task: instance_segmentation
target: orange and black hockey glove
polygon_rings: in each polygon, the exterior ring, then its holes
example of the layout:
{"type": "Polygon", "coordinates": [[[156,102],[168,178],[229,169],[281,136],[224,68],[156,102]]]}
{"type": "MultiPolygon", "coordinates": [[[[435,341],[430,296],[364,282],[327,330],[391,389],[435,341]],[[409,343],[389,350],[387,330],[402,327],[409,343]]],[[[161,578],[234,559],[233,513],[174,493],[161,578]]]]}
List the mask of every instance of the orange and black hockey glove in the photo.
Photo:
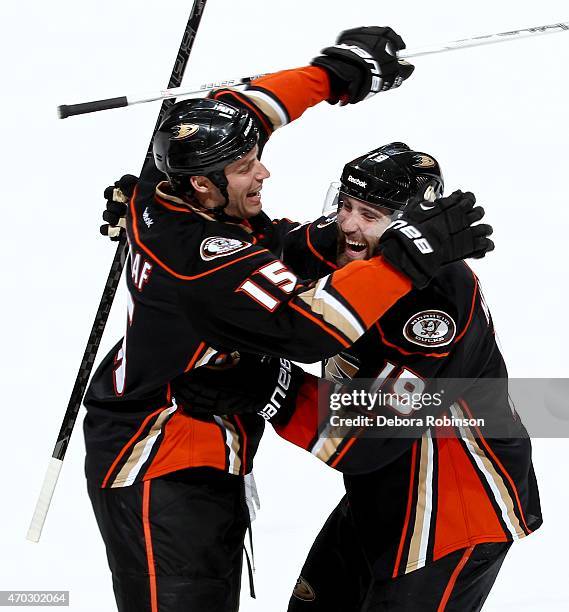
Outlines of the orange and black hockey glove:
{"type": "Polygon", "coordinates": [[[422,202],[416,201],[408,205],[401,217],[393,222],[381,236],[378,247],[381,254],[389,263],[409,277],[416,288],[421,289],[427,286],[443,265],[468,258],[481,258],[494,249],[494,243],[489,238],[493,231],[492,226],[484,224],[474,225],[484,217],[484,209],[476,205],[476,199],[473,194],[456,191],[451,196],[430,202],[422,202]]]}
{"type": "Polygon", "coordinates": [[[328,101],[333,104],[339,101],[343,104],[349,103],[354,104],[370,97],[380,92],[399,87],[414,72],[414,66],[403,60],[398,60],[396,53],[406,47],[403,39],[390,28],[374,26],[375,27],[359,27],[344,31],[339,36],[335,45],[322,50],[323,55],[315,58],[311,63],[325,69],[329,75],[331,88],[331,97],[328,101]]]}
{"type": "Polygon", "coordinates": [[[107,187],[104,192],[104,197],[107,201],[105,210],[102,215],[103,219],[106,223],[100,226],[100,233],[105,236],[109,237],[111,241],[118,241],[125,230],[126,224],[126,216],[128,207],[128,203],[132,196],[138,181],[138,178],[132,175],[125,175],[111,186],[107,187]]]}
{"type": "Polygon", "coordinates": [[[205,415],[256,414],[275,424],[287,423],[295,407],[297,394],[305,376],[304,371],[288,360],[241,353],[239,360],[235,365],[210,367],[203,366],[179,377],[171,382],[172,391],[177,402],[185,411],[194,416],[205,415]]]}

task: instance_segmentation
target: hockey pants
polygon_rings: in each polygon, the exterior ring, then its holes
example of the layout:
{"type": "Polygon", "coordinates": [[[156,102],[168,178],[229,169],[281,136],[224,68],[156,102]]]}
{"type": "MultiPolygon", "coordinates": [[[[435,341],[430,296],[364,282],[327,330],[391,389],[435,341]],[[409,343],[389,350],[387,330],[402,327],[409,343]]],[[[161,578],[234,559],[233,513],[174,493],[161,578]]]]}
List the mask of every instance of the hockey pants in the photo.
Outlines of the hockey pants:
{"type": "Polygon", "coordinates": [[[250,521],[243,491],[243,479],[208,468],[196,468],[172,473],[166,476],[121,488],[103,489],[92,485],[88,487],[97,522],[105,543],[111,573],[118,612],[237,612],[239,601],[244,537],[250,521]]]}
{"type": "Polygon", "coordinates": [[[486,543],[453,552],[419,569],[393,579],[375,579],[352,524],[340,505],[329,518],[313,544],[289,603],[288,612],[478,612],[482,607],[494,583],[511,543],[486,543]]]}

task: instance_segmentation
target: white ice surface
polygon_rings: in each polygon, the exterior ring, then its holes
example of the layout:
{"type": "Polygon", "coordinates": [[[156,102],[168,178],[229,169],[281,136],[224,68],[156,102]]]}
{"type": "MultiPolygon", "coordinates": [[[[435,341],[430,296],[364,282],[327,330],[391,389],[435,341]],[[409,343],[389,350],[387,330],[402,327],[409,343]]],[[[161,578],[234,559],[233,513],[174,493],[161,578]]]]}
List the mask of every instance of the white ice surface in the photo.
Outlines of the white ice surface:
{"type": "MultiPolygon", "coordinates": [[[[79,419],[39,545],[28,543],[25,536],[114,251],[98,234],[103,188],[125,172],[138,172],[158,110],[158,104],[57,121],[56,105],[161,88],[165,84],[187,15],[188,0],[157,3],[101,0],[95,3],[29,1],[3,4],[0,31],[2,86],[0,121],[3,190],[1,254],[2,268],[2,443],[0,447],[0,589],[70,589],[73,612],[101,612],[115,609],[103,547],[87,498],[82,470],[84,449],[79,419]]],[[[568,153],[569,33],[420,59],[413,79],[399,90],[344,110],[323,105],[275,136],[263,159],[273,174],[263,190],[264,206],[271,215],[304,218],[317,215],[329,182],[337,178],[343,162],[379,145],[398,139],[434,154],[444,167],[449,192],[458,187],[475,191],[494,225],[497,251],[477,264],[512,376],[569,377],[567,358],[569,199],[567,195],[568,153]]],[[[342,29],[364,24],[393,24],[411,47],[474,35],[569,20],[566,0],[453,2],[444,0],[380,3],[376,0],[330,1],[209,0],[186,80],[191,83],[305,64],[342,29]]],[[[288,595],[314,535],[341,495],[340,476],[268,433],[259,450],[256,472],[263,506],[255,526],[258,601],[243,594],[243,612],[278,612],[285,609],[288,595]]],[[[535,440],[534,452],[545,521],[539,532],[513,547],[485,609],[493,612],[512,611],[550,612],[569,609],[566,572],[568,440],[535,440]]],[[[125,317],[124,290],[119,292],[98,357],[102,357],[122,334],[125,317]]]]}

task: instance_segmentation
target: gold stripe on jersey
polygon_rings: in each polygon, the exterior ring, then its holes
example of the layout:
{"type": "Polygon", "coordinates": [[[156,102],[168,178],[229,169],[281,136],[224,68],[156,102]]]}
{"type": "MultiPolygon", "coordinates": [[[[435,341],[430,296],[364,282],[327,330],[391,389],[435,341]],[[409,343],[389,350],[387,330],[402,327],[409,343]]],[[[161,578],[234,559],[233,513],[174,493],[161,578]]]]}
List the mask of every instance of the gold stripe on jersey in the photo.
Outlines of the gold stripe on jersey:
{"type": "MultiPolygon", "coordinates": [[[[309,451],[320,460],[327,464],[334,458],[338,451],[339,446],[352,434],[353,430],[346,431],[346,427],[332,427],[329,422],[323,430],[315,443],[309,451]]],[[[359,369],[339,354],[327,360],[325,368],[325,378],[333,382],[347,377],[353,378],[359,369]]]]}
{"type": "Polygon", "coordinates": [[[433,499],[433,460],[434,448],[430,428],[423,435],[421,439],[420,461],[415,518],[406,566],[404,574],[425,566],[428,544],[430,536],[433,499]]]}
{"type": "Polygon", "coordinates": [[[152,449],[164,425],[168,418],[178,407],[173,399],[173,405],[165,409],[158,415],[146,436],[135,445],[127,460],[111,484],[111,488],[123,487],[131,485],[139,474],[149,456],[152,449]]]}
{"type": "MultiPolygon", "coordinates": [[[[459,426],[459,429],[463,440],[479,472],[486,481],[500,510],[500,515],[509,532],[514,540],[520,539],[526,535],[514,510],[514,502],[502,477],[498,472],[484,450],[479,444],[470,427],[459,426]]],[[[453,416],[458,419],[463,420],[467,418],[459,405],[455,403],[451,406],[450,410],[453,416]]]]}
{"type": "Polygon", "coordinates": [[[327,463],[333,458],[337,451],[339,446],[344,442],[345,438],[341,437],[328,437],[325,431],[311,449],[311,453],[316,457],[325,463],[327,463]]]}
{"type": "Polygon", "coordinates": [[[353,379],[359,371],[359,364],[355,364],[355,358],[345,354],[338,354],[327,360],[325,366],[325,378],[330,381],[335,382],[340,382],[346,379],[353,379]]]}
{"type": "Polygon", "coordinates": [[[304,302],[310,309],[314,313],[322,317],[324,321],[331,325],[339,331],[353,343],[367,331],[361,325],[351,311],[325,289],[329,277],[324,277],[311,289],[298,294],[298,298],[304,302]]]}
{"type": "Polygon", "coordinates": [[[193,206],[183,199],[168,192],[171,188],[168,181],[163,181],[158,184],[155,190],[156,196],[174,205],[176,205],[193,212],[205,219],[209,221],[214,221],[214,216],[193,206]]]}
{"type": "Polygon", "coordinates": [[[282,127],[288,123],[288,118],[286,112],[276,99],[261,91],[249,89],[242,93],[242,94],[254,102],[254,103],[270,120],[274,131],[275,130],[282,127]]]}
{"type": "Polygon", "coordinates": [[[204,365],[207,365],[208,363],[218,351],[217,350],[212,348],[213,347],[208,347],[205,352],[196,363],[194,367],[197,368],[204,365]]]}
{"type": "Polygon", "coordinates": [[[216,423],[223,429],[225,436],[225,443],[228,449],[228,472],[234,475],[239,475],[241,472],[242,462],[239,453],[241,446],[240,437],[233,424],[225,418],[218,416],[214,416],[216,423]]]}
{"type": "Polygon", "coordinates": [[[316,457],[325,463],[329,463],[336,454],[340,445],[347,439],[354,434],[354,429],[345,427],[333,426],[328,421],[315,442],[308,450],[316,457]]]}
{"type": "Polygon", "coordinates": [[[234,351],[230,353],[220,351],[211,347],[208,347],[200,358],[196,362],[194,368],[198,368],[202,366],[209,366],[213,368],[219,366],[236,365],[239,360],[239,351],[234,351]]]}

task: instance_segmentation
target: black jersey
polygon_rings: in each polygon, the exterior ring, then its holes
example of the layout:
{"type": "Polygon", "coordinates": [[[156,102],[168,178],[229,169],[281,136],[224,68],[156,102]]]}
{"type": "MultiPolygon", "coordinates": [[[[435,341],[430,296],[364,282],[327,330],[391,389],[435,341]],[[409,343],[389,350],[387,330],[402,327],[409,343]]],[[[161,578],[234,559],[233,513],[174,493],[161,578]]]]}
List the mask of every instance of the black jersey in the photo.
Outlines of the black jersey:
{"type": "MultiPolygon", "coordinates": [[[[296,412],[286,426],[276,428],[280,435],[305,449],[329,465],[344,472],[350,509],[368,558],[375,561],[374,571],[381,576],[397,576],[414,570],[453,551],[483,542],[510,541],[525,537],[541,524],[539,497],[531,459],[531,443],[524,428],[509,402],[506,384],[491,384],[486,394],[474,391],[470,381],[490,379],[507,381],[507,370],[495,338],[492,319],[475,275],[464,262],[446,266],[424,290],[412,290],[385,313],[352,347],[326,361],[326,378],[331,381],[360,378],[383,380],[388,391],[404,380],[453,379],[458,387],[456,399],[443,414],[433,406],[430,414],[455,422],[478,418],[507,427],[508,437],[488,440],[478,426],[455,427],[447,425],[421,428],[416,439],[398,437],[398,426],[391,427],[393,438],[363,437],[357,428],[341,434],[315,409],[317,380],[309,375],[301,391],[296,412]]],[[[283,258],[300,275],[318,277],[335,269],[337,227],[333,216],[301,227],[287,236],[283,258]]],[[[393,417],[398,411],[386,406],[384,416],[393,417]]],[[[410,416],[408,409],[401,417],[410,416]]]]}
{"type": "MultiPolygon", "coordinates": [[[[84,426],[87,452],[86,477],[104,487],[121,487],[183,468],[209,466],[237,475],[249,472],[264,422],[257,416],[193,418],[171,393],[171,381],[198,366],[223,363],[234,350],[280,355],[302,362],[311,362],[336,354],[356,341],[393,303],[411,289],[410,281],[380,258],[354,264],[324,278],[314,285],[304,283],[266,248],[258,244],[250,223],[222,223],[169,193],[167,183],[156,184],[162,177],[153,165],[145,169],[131,202],[126,224],[130,255],[126,267],[128,302],[125,337],[105,357],[93,377],[86,396],[87,415],[84,426]]],[[[310,67],[266,77],[255,82],[244,94],[226,90],[213,94],[215,99],[245,106],[256,114],[264,140],[270,135],[271,130],[299,116],[305,108],[329,97],[327,74],[319,68],[310,67]]],[[[284,220],[275,226],[275,235],[296,225],[284,220]]]]}

